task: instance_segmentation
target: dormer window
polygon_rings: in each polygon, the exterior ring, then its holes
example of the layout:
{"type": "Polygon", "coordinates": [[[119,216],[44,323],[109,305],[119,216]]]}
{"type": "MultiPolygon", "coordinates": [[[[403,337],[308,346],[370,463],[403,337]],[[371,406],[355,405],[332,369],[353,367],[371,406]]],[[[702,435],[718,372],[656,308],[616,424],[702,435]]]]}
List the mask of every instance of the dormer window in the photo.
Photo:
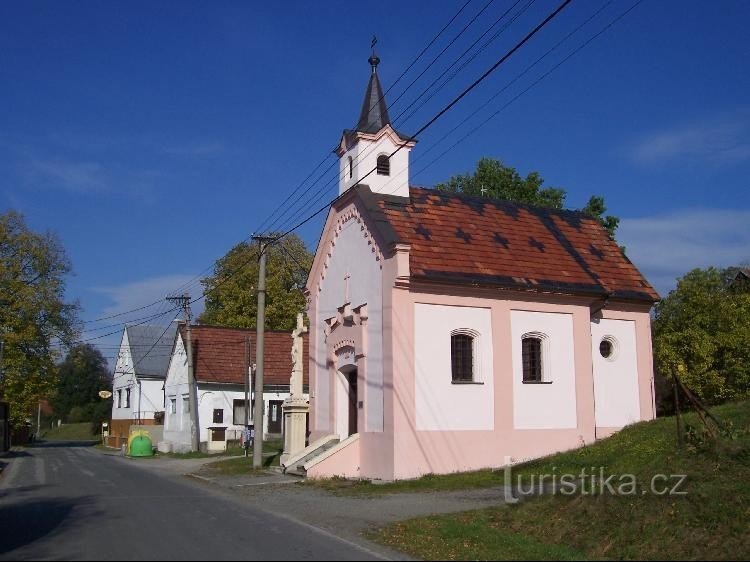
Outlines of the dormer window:
{"type": "Polygon", "coordinates": [[[376,170],[378,175],[390,176],[390,164],[389,159],[387,155],[380,155],[377,159],[377,163],[376,170]]]}
{"type": "Polygon", "coordinates": [[[353,161],[351,156],[349,156],[348,159],[348,175],[349,179],[353,179],[353,161]]]}

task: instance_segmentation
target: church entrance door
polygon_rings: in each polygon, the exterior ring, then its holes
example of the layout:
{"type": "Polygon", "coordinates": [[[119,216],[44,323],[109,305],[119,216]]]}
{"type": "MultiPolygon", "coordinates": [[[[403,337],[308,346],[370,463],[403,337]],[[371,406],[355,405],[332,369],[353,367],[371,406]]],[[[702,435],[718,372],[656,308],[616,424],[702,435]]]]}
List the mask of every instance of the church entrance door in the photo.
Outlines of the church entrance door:
{"type": "Polygon", "coordinates": [[[348,435],[350,436],[358,432],[358,423],[357,380],[357,368],[347,374],[348,384],[348,422],[348,435]]]}

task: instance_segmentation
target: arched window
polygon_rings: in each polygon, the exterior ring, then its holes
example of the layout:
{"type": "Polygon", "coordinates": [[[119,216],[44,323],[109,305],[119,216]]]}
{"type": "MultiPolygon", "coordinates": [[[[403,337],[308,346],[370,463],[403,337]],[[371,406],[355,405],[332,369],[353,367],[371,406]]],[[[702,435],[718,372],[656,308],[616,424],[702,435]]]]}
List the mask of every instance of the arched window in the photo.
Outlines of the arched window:
{"type": "Polygon", "coordinates": [[[455,332],[451,334],[451,356],[452,382],[470,382],[475,380],[474,359],[474,336],[464,332],[455,332]]]}
{"type": "Polygon", "coordinates": [[[527,336],[522,338],[522,354],[523,376],[523,382],[543,382],[542,374],[543,362],[542,347],[542,338],[533,336],[527,336]]]}
{"type": "Polygon", "coordinates": [[[348,170],[349,179],[352,179],[353,175],[353,161],[351,156],[349,156],[348,159],[348,170]]]}
{"type": "Polygon", "coordinates": [[[615,361],[617,356],[618,348],[619,347],[617,341],[614,337],[610,336],[606,336],[600,341],[599,348],[599,352],[601,356],[605,359],[609,361],[615,361]]]}
{"type": "Polygon", "coordinates": [[[377,159],[377,165],[376,167],[378,175],[382,175],[389,176],[390,174],[390,164],[389,159],[387,155],[380,155],[377,159]]]}

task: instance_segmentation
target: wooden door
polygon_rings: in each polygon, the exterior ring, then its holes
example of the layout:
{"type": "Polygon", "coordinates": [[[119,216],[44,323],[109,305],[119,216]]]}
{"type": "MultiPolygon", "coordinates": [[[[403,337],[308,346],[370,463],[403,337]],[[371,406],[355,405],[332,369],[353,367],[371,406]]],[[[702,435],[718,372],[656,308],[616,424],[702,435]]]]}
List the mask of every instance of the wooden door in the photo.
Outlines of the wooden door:
{"type": "Polygon", "coordinates": [[[268,426],[268,434],[282,434],[282,409],[283,401],[271,400],[269,403],[268,426]]]}
{"type": "Polygon", "coordinates": [[[357,399],[358,395],[357,390],[357,369],[348,374],[349,390],[348,396],[349,408],[349,424],[348,433],[350,436],[358,432],[358,406],[357,399]]]}

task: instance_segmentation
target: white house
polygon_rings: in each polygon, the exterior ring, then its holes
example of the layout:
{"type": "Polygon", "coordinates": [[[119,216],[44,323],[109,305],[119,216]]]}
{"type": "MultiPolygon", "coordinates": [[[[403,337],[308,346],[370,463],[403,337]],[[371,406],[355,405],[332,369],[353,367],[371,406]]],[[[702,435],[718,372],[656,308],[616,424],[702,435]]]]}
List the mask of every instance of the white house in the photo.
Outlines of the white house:
{"type": "Polygon", "coordinates": [[[409,186],[409,153],[415,143],[392,128],[377,74],[378,57],[372,56],[370,79],[357,130],[344,132],[337,152],[341,161],[340,196],[331,206],[307,282],[310,327],[310,447],[284,464],[311,477],[347,476],[387,480],[494,467],[588,444],[629,424],[654,418],[650,309],[659,296],[596,220],[580,213],[460,195],[409,186]],[[388,157],[399,147],[398,157],[388,157]]]}
{"type": "MultiPolygon", "coordinates": [[[[197,325],[191,327],[191,336],[198,405],[198,422],[201,446],[211,451],[224,450],[228,440],[238,439],[245,420],[245,378],[249,375],[245,369],[245,343],[249,338],[252,351],[251,363],[255,356],[256,330],[251,330],[197,325]]],[[[164,444],[173,451],[188,451],[191,446],[188,373],[184,325],[177,332],[164,386],[166,404],[164,444]]],[[[292,336],[289,332],[265,332],[264,383],[264,413],[263,430],[264,438],[280,437],[283,432],[282,404],[290,393],[292,336]]],[[[249,414],[250,424],[254,425],[252,405],[249,414]]],[[[307,372],[303,382],[307,387],[307,372]]],[[[308,344],[305,340],[305,359],[308,344]]]]}
{"type": "Polygon", "coordinates": [[[164,399],[163,388],[176,331],[176,323],[171,323],[168,327],[144,325],[129,326],[124,329],[113,377],[113,402],[109,442],[111,446],[119,447],[126,441],[131,425],[157,425],[161,423],[160,416],[164,411],[164,399]]]}

